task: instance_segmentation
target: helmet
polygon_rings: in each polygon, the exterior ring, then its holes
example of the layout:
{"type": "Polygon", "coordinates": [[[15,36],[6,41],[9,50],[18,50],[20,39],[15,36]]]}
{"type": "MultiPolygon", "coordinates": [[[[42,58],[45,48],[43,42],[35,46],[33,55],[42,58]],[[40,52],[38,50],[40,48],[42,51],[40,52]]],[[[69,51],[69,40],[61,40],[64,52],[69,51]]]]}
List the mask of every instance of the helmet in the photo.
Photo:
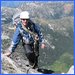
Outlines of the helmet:
{"type": "Polygon", "coordinates": [[[25,19],[29,19],[29,12],[28,11],[24,11],[20,13],[20,18],[25,19]]]}

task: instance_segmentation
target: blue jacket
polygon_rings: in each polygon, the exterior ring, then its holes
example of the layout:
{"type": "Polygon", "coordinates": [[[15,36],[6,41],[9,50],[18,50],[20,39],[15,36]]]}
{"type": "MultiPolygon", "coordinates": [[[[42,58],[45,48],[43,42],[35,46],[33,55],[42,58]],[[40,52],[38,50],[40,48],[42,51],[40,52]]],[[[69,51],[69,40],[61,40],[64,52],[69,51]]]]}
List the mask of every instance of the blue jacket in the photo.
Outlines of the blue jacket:
{"type": "MultiPolygon", "coordinates": [[[[21,23],[20,22],[17,26],[16,31],[15,31],[12,39],[11,46],[9,48],[10,51],[13,52],[15,51],[15,49],[19,43],[22,38],[26,41],[27,41],[28,44],[28,41],[32,43],[34,42],[33,36],[29,33],[25,31],[22,27],[21,23]],[[23,37],[22,35],[23,33],[23,37]]],[[[38,37],[39,35],[39,40],[40,44],[44,43],[44,38],[40,30],[40,27],[37,25],[33,25],[33,29],[30,30],[33,31],[36,33],[37,33],[38,37]]],[[[29,27],[31,25],[29,24],[26,26],[29,27]]]]}

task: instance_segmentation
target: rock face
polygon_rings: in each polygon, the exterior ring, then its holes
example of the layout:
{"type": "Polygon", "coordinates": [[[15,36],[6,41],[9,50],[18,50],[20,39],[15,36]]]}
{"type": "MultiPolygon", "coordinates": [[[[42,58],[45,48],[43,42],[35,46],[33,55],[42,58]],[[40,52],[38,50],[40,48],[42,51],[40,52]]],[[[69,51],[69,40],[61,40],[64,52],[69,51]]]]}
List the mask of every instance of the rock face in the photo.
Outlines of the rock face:
{"type": "Polygon", "coordinates": [[[69,72],[65,73],[64,72],[61,74],[74,74],[74,65],[72,65],[68,71],[69,72]]]}
{"type": "Polygon", "coordinates": [[[25,69],[27,70],[23,71],[22,70],[19,66],[18,66],[16,62],[15,62],[10,58],[6,56],[5,56],[2,54],[1,58],[2,56],[2,66],[6,67],[3,69],[2,70],[2,74],[11,74],[9,73],[18,74],[43,74],[39,72],[38,71],[26,66],[25,69]]]}
{"type": "Polygon", "coordinates": [[[67,73],[68,74],[74,74],[74,65],[72,65],[67,73]]]}
{"type": "Polygon", "coordinates": [[[5,40],[10,39],[10,37],[3,33],[1,37],[3,41],[5,39],[7,39],[5,40]]]}

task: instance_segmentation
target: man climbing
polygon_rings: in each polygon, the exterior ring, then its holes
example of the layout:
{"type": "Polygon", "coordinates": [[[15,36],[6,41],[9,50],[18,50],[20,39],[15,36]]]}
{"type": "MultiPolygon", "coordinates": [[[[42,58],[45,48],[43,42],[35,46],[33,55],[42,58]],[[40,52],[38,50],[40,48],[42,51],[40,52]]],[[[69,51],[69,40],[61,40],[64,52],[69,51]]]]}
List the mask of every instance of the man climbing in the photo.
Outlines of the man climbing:
{"type": "Polygon", "coordinates": [[[20,41],[21,40],[22,40],[24,49],[26,50],[26,57],[27,57],[29,61],[29,65],[33,67],[32,68],[36,69],[34,68],[38,67],[38,62],[39,50],[39,46],[40,44],[41,48],[45,48],[44,39],[39,27],[40,26],[35,25],[33,22],[32,23],[30,19],[29,12],[27,11],[23,11],[20,15],[21,22],[19,23],[18,24],[14,33],[12,41],[10,46],[8,50],[8,52],[7,52],[3,55],[9,56],[14,52],[16,48],[20,41]]]}

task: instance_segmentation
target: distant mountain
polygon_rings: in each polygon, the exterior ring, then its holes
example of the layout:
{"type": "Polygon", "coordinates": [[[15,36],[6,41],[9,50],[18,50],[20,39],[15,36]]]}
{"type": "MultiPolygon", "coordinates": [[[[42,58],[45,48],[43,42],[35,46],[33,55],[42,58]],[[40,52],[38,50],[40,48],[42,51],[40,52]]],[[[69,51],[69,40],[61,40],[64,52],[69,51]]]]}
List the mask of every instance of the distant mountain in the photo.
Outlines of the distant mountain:
{"type": "Polygon", "coordinates": [[[17,1],[19,2],[15,1],[1,1],[1,6],[4,7],[10,7],[14,8],[17,7],[23,3],[24,2],[21,2],[17,1]]]}
{"type": "Polygon", "coordinates": [[[37,18],[42,19],[40,18],[47,19],[51,19],[49,20],[54,19],[58,19],[68,16],[73,16],[74,15],[74,11],[73,2],[65,2],[67,3],[63,2],[58,3],[56,2],[50,2],[46,3],[48,2],[44,3],[43,1],[43,3],[37,2],[22,2],[12,1],[12,3],[9,1],[4,2],[6,1],[2,2],[1,13],[2,11],[2,19],[3,21],[2,22],[6,20],[8,20],[12,21],[13,14],[14,15],[17,13],[21,11],[25,11],[26,10],[30,12],[31,14],[30,15],[32,19],[33,17],[34,21],[36,19],[37,21],[37,18]],[[15,8],[10,8],[13,6],[15,8]],[[6,7],[7,5],[9,7],[6,7]],[[4,5],[5,7],[3,7],[4,5]]]}

